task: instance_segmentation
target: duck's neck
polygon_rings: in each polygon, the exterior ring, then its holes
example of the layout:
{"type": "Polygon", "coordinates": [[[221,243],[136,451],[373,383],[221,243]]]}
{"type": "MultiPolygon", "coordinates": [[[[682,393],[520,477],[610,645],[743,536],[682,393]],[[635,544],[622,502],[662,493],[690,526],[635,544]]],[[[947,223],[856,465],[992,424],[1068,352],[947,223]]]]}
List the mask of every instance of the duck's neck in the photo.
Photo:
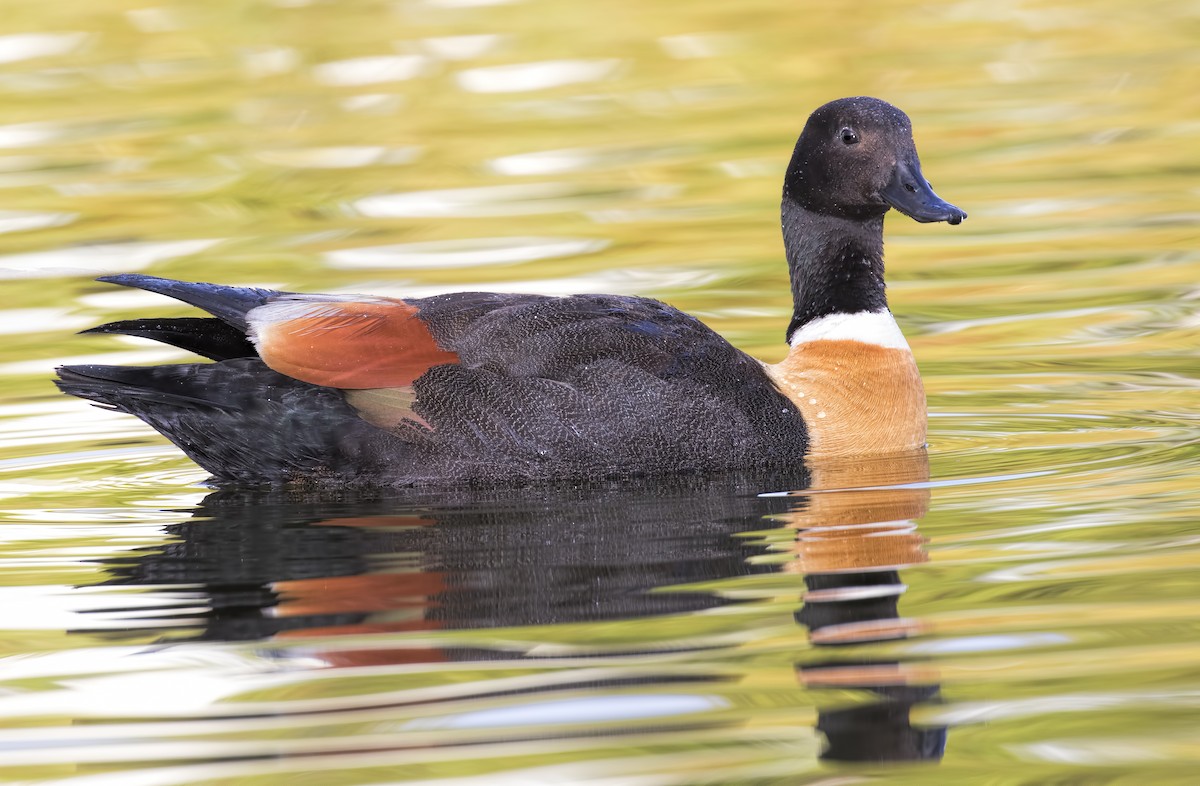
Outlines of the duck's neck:
{"type": "Polygon", "coordinates": [[[782,205],[782,229],[789,268],[794,305],[793,316],[787,332],[789,344],[798,329],[814,320],[837,314],[886,312],[887,304],[884,279],[882,214],[860,219],[820,214],[806,209],[785,195],[782,205]]]}
{"type": "Polygon", "coordinates": [[[882,216],[856,220],[810,212],[785,197],[783,209],[783,227],[794,297],[794,315],[787,334],[791,350],[784,360],[766,368],[776,385],[799,408],[809,432],[809,459],[839,458],[920,450],[926,439],[926,400],[917,367],[906,341],[887,308],[882,253],[882,216]]]}

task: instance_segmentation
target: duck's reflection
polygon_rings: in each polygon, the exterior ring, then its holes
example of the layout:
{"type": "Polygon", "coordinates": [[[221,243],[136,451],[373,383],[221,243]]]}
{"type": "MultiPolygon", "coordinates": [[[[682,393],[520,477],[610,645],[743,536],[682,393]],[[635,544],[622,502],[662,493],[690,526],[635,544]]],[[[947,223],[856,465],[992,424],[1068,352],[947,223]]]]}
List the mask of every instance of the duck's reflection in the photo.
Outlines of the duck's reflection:
{"type": "Polygon", "coordinates": [[[920,622],[900,616],[898,602],[905,589],[899,569],[928,560],[915,521],[925,515],[929,506],[928,463],[922,454],[903,461],[821,467],[813,476],[816,489],[851,489],[855,491],[811,491],[799,498],[795,509],[785,519],[797,532],[792,569],[803,574],[806,589],[804,606],[796,613],[796,621],[809,628],[814,656],[797,666],[799,682],[812,689],[863,690],[875,698],[850,706],[821,709],[816,727],[826,736],[825,759],[843,761],[896,761],[941,759],[945,746],[945,727],[914,727],[909,716],[914,704],[936,700],[940,689],[931,675],[916,665],[861,657],[855,651],[868,643],[913,636],[920,632],[920,622]]]}
{"type": "MultiPolygon", "coordinates": [[[[187,520],[169,528],[174,542],[109,565],[109,584],[142,586],[163,601],[155,608],[133,610],[127,635],[144,636],[148,627],[175,628],[169,637],[221,641],[531,626],[679,615],[733,602],[714,593],[658,589],[776,571],[763,541],[742,534],[786,526],[795,530],[791,560],[783,570],[801,575],[807,592],[795,620],[808,629],[811,644],[796,667],[797,679],[818,707],[817,729],[827,738],[824,759],[845,761],[938,759],[944,747],[945,729],[915,728],[908,719],[913,704],[937,699],[936,679],[910,664],[861,657],[862,644],[919,634],[920,623],[899,616],[900,569],[927,560],[915,522],[928,508],[927,463],[923,454],[910,459],[794,472],[545,489],[407,495],[403,498],[333,499],[294,493],[215,492],[187,520]],[[846,705],[847,689],[862,691],[872,699],[846,705]],[[807,489],[762,497],[763,489],[807,489]]],[[[328,637],[310,653],[331,668],[528,657],[520,651],[398,643],[363,647],[330,645],[328,637]]],[[[645,678],[662,685],[674,679],[667,673],[645,678]]],[[[122,610],[109,609],[109,623],[122,610]]]]}
{"type": "MultiPolygon", "coordinates": [[[[736,534],[764,527],[763,516],[787,512],[793,501],[757,497],[762,488],[797,488],[808,482],[803,473],[685,479],[665,486],[661,480],[585,487],[481,492],[474,490],[396,498],[340,500],[290,493],[217,492],[207,497],[189,521],[168,527],[176,542],[140,553],[134,560],[110,563],[110,583],[197,588],[205,595],[206,614],[195,616],[193,602],[177,621],[194,627],[194,637],[212,640],[247,640],[287,634],[319,635],[449,628],[489,628],[635,618],[692,611],[728,602],[711,593],[652,591],[669,586],[769,571],[747,560],[762,548],[736,534]]],[[[171,606],[166,605],[160,620],[168,620],[171,606]]],[[[139,616],[149,625],[144,607],[139,616]]]]}

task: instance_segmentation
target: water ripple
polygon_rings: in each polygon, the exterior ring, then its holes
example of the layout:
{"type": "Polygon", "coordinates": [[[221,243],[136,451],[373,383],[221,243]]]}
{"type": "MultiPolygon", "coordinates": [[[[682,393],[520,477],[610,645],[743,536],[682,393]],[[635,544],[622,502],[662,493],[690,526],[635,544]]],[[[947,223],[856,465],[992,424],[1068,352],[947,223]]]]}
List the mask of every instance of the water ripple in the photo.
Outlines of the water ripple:
{"type": "Polygon", "coordinates": [[[456,81],[463,90],[475,93],[505,93],[528,92],[581,83],[600,81],[612,77],[623,63],[618,59],[602,59],[598,60],[557,60],[484,67],[464,70],[456,74],[456,81]]]}
{"type": "Polygon", "coordinates": [[[192,255],[213,247],[221,241],[214,239],[193,239],[161,242],[145,241],[87,245],[36,252],[0,256],[0,279],[46,278],[68,276],[91,276],[140,270],[162,260],[192,255]]]}
{"type": "Polygon", "coordinates": [[[425,74],[430,70],[431,61],[427,57],[415,54],[397,54],[360,57],[318,64],[312,68],[314,77],[318,82],[333,86],[362,86],[409,80],[425,74]]]}
{"type": "Polygon", "coordinates": [[[473,217],[513,216],[573,211],[618,200],[642,201],[666,199],[679,191],[678,187],[665,184],[626,189],[594,190],[568,183],[548,182],[383,194],[361,198],[352,203],[353,209],[364,216],[375,218],[473,217]]]}
{"type": "Polygon", "coordinates": [[[393,269],[436,269],[522,263],[540,260],[596,253],[608,247],[609,241],[601,239],[530,237],[499,237],[425,242],[345,249],[328,252],[325,257],[333,267],[351,269],[376,268],[393,269]]]}

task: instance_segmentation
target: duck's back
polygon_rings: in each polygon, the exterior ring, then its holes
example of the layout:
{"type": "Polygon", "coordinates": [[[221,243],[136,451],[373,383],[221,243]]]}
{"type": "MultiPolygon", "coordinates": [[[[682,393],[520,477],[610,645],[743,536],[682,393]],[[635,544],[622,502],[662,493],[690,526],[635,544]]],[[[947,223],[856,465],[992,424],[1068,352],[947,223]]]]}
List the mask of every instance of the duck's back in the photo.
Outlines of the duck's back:
{"type": "Polygon", "coordinates": [[[469,474],[488,474],[493,455],[510,463],[500,471],[536,477],[559,468],[568,475],[585,477],[614,472],[653,473],[799,464],[807,447],[803,420],[797,409],[777,390],[758,361],[741,352],[698,320],[653,299],[604,295],[581,295],[564,298],[533,298],[506,302],[484,315],[464,319],[464,312],[477,306],[457,298],[426,300],[421,312],[435,334],[460,356],[460,363],[434,367],[414,384],[419,412],[441,436],[437,450],[457,461],[466,457],[480,464],[469,474]]]}
{"type": "MultiPolygon", "coordinates": [[[[260,357],[227,357],[216,363],[146,368],[75,367],[62,370],[64,390],[140,416],[221,480],[240,482],[376,482],[418,484],[604,477],[799,464],[808,444],[801,414],[775,387],[761,365],[695,319],[652,299],[605,295],[543,296],[465,293],[408,301],[319,299],[268,293],[264,307],[249,312],[260,357]],[[340,317],[340,309],[358,307],[407,311],[391,334],[372,332],[340,317]],[[313,313],[324,321],[321,331],[312,328],[313,313]],[[416,349],[397,352],[395,341],[416,349]]],[[[209,333],[214,344],[235,345],[226,326],[216,322],[209,333]]]]}

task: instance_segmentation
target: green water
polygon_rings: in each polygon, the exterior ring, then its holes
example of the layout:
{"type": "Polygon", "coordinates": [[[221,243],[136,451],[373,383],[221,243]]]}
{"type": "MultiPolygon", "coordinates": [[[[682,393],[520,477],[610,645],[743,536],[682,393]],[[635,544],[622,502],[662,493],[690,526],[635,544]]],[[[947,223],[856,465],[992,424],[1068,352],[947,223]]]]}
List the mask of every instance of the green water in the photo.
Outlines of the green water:
{"type": "Polygon", "coordinates": [[[9,0],[0,44],[0,780],[68,784],[797,784],[1178,784],[1194,782],[1200,749],[1199,523],[1200,282],[1200,6],[1193,2],[661,3],[502,0],[39,3],[9,0]],[[926,176],[971,218],[959,228],[888,218],[889,299],[919,361],[930,398],[930,460],[817,479],[816,486],[887,488],[757,497],[808,483],[798,476],[720,478],[686,485],[631,484],[578,490],[328,499],[208,493],[202,472],[140,422],[57,396],[48,379],[60,362],[153,363],[187,359],[172,348],[73,332],[108,320],[188,311],[151,295],[94,284],[94,275],[124,271],[304,290],[418,295],[455,289],[650,294],[698,315],[745,350],[777,361],[790,306],[776,211],[782,170],[807,112],[827,99],[877,94],[911,114],[926,176]]]}

